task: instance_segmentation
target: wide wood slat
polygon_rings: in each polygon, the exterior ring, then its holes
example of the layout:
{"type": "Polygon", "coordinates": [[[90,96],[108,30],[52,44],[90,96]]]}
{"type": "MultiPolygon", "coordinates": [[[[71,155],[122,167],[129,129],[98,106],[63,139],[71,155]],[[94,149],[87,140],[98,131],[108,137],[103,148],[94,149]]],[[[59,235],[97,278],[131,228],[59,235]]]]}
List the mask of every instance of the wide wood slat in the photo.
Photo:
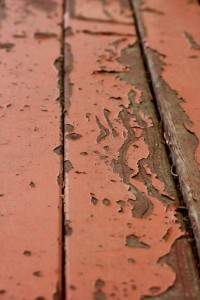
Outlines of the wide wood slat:
{"type": "Polygon", "coordinates": [[[149,90],[131,10],[128,1],[99,1],[76,0],[68,2],[65,19],[65,215],[66,239],[65,243],[66,255],[66,292],[68,300],[95,299],[169,299],[198,299],[200,294],[197,269],[191,248],[184,231],[184,226],[180,216],[176,212],[179,203],[159,123],[149,90]]]}
{"type": "Polygon", "coordinates": [[[40,300],[61,299],[61,280],[62,275],[61,268],[61,203],[62,173],[62,161],[58,149],[61,143],[60,132],[60,122],[61,112],[60,105],[57,99],[60,93],[58,86],[58,71],[55,64],[60,55],[61,43],[60,44],[62,15],[62,1],[58,0],[52,1],[39,0],[35,1],[29,0],[7,0],[0,2],[0,171],[0,299],[5,300],[40,300]]]}

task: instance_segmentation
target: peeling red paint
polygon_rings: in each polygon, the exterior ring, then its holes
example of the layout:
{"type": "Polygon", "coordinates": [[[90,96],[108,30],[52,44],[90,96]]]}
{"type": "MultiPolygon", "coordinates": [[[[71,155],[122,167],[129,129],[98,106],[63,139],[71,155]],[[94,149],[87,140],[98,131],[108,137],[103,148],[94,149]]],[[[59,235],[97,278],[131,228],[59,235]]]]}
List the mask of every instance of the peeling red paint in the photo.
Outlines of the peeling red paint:
{"type": "MultiPolygon", "coordinates": [[[[66,32],[71,33],[66,36],[66,41],[72,57],[70,74],[68,74],[69,81],[73,89],[66,115],[65,122],[73,127],[72,132],[78,134],[82,137],[76,140],[66,139],[65,144],[65,160],[70,162],[73,166],[66,175],[66,199],[65,210],[67,218],[71,221],[73,232],[66,240],[67,262],[66,268],[67,292],[69,299],[104,299],[112,297],[116,299],[122,299],[126,297],[138,299],[145,295],[160,295],[175,283],[176,275],[170,266],[164,263],[159,263],[159,259],[168,254],[175,240],[183,235],[177,222],[175,205],[167,206],[150,193],[145,181],[137,178],[141,173],[140,163],[144,161],[144,172],[148,178],[149,186],[153,185],[160,194],[166,194],[164,183],[151,170],[148,164],[149,146],[144,137],[144,128],[149,128],[153,126],[151,118],[140,110],[135,115],[131,102],[139,105],[142,101],[142,91],[123,78],[129,72],[131,61],[125,65],[121,63],[122,52],[126,49],[132,49],[137,41],[134,27],[118,23],[115,28],[111,22],[103,23],[95,21],[95,25],[81,18],[98,18],[104,21],[108,19],[102,9],[102,2],[88,1],[82,1],[76,6],[71,4],[76,18],[66,18],[66,32]],[[119,38],[118,33],[123,34],[123,39],[119,38]]],[[[112,10],[113,2],[118,7],[119,1],[109,1],[106,10],[112,10]]],[[[119,20],[116,12],[117,19],[112,14],[113,20],[124,21],[123,17],[119,20]]]]}
{"type": "Polygon", "coordinates": [[[158,107],[165,131],[164,135],[166,142],[170,149],[174,165],[171,169],[171,173],[179,179],[180,185],[184,200],[187,206],[191,223],[195,238],[199,257],[200,257],[200,207],[198,200],[200,193],[199,179],[200,175],[199,162],[200,158],[199,143],[200,134],[199,127],[199,85],[198,81],[199,75],[199,54],[200,47],[199,22],[200,8],[197,1],[168,1],[161,5],[160,1],[143,1],[137,0],[132,1],[134,8],[139,30],[143,43],[143,47],[151,76],[153,86],[158,107]]]}
{"type": "Polygon", "coordinates": [[[121,1],[111,0],[107,2],[108,1],[101,1],[95,0],[91,1],[85,0],[81,0],[77,1],[78,0],[68,3],[68,7],[69,11],[73,9],[73,13],[74,17],[82,19],[89,19],[103,21],[109,21],[127,24],[133,24],[132,12],[129,7],[129,5],[127,1],[121,1]]]}
{"type": "Polygon", "coordinates": [[[159,191],[159,193],[163,194],[165,189],[165,186],[163,182],[157,178],[157,175],[151,172],[150,167],[149,169],[148,165],[143,165],[143,166],[145,170],[146,174],[151,176],[152,184],[154,187],[155,188],[159,191]]]}
{"type": "Polygon", "coordinates": [[[0,146],[0,162],[1,168],[0,193],[3,195],[0,200],[0,242],[1,246],[0,255],[1,266],[0,279],[0,299],[52,299],[58,284],[60,294],[61,282],[61,251],[60,244],[61,234],[60,187],[57,183],[57,176],[61,171],[61,158],[54,153],[53,149],[60,145],[60,105],[56,100],[59,96],[57,71],[53,63],[60,56],[60,28],[58,24],[62,19],[62,8],[61,1],[33,1],[25,0],[19,1],[7,0],[0,3],[0,16],[4,15],[0,25],[1,40],[0,49],[0,64],[1,68],[0,75],[1,86],[0,97],[0,129],[1,133],[0,146]],[[38,31],[45,32],[53,32],[58,38],[47,38],[43,40],[37,40],[34,36],[38,31]]]}
{"type": "Polygon", "coordinates": [[[141,120],[145,122],[148,127],[152,127],[153,125],[151,117],[146,115],[141,111],[138,112],[138,113],[140,117],[141,120]]]}
{"type": "MultiPolygon", "coordinates": [[[[200,141],[200,111],[199,100],[200,88],[199,84],[200,70],[200,33],[199,29],[200,25],[200,7],[197,1],[189,2],[186,0],[173,0],[165,1],[164,5],[160,0],[152,1],[146,0],[142,2],[141,8],[144,22],[148,34],[145,39],[146,41],[146,46],[152,48],[161,54],[161,59],[164,63],[162,73],[163,79],[169,84],[171,88],[177,92],[179,99],[184,99],[180,104],[184,111],[188,116],[192,123],[191,129],[200,141]],[[159,15],[156,11],[162,12],[159,15]]],[[[196,163],[200,166],[200,147],[199,144],[195,154],[196,163]]]]}

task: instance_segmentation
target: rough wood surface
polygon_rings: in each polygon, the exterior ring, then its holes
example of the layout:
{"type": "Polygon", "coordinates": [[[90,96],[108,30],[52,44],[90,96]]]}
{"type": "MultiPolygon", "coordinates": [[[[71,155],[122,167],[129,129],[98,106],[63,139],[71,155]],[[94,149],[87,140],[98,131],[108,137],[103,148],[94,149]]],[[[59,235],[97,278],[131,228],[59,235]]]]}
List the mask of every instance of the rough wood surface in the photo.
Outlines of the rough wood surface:
{"type": "Polygon", "coordinates": [[[186,236],[184,236],[184,228],[180,215],[178,223],[176,209],[179,204],[163,139],[146,78],[131,9],[127,1],[93,1],[81,0],[68,3],[65,19],[65,141],[65,206],[66,228],[66,277],[67,295],[70,300],[93,299],[140,299],[146,297],[160,297],[156,299],[198,299],[199,293],[198,276],[192,251],[186,236]]]}
{"type": "Polygon", "coordinates": [[[199,32],[200,22],[200,8],[197,1],[171,1],[173,0],[163,2],[159,1],[147,1],[132,0],[139,29],[142,39],[149,70],[150,71],[157,103],[164,124],[165,136],[166,141],[171,150],[173,160],[179,180],[184,199],[187,206],[195,237],[199,255],[200,256],[200,176],[199,168],[200,160],[199,140],[200,136],[199,126],[200,118],[200,111],[199,98],[200,90],[199,86],[200,66],[199,46],[200,42],[200,36],[199,32]]]}

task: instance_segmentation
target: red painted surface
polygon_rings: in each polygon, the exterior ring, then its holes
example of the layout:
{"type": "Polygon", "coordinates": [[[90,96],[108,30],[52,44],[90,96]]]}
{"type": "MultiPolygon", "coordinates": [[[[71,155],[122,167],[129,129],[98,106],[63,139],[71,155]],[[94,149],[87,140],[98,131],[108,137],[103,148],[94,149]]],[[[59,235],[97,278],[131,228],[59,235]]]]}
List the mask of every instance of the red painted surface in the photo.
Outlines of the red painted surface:
{"type": "MultiPolygon", "coordinates": [[[[152,1],[150,0],[146,0],[142,2],[141,8],[144,24],[147,30],[146,42],[146,46],[155,50],[162,55],[163,67],[162,75],[164,80],[170,85],[170,87],[178,93],[178,97],[183,100],[180,104],[184,111],[188,116],[192,123],[188,124],[184,124],[189,131],[194,133],[200,141],[200,108],[199,101],[200,87],[199,83],[200,71],[200,7],[197,1],[177,0],[171,0],[163,2],[159,0],[152,1]]],[[[200,165],[200,146],[196,149],[195,158],[199,167],[200,165]]]]}
{"type": "Polygon", "coordinates": [[[128,73],[132,62],[127,60],[127,64],[121,64],[121,56],[124,49],[133,49],[133,45],[137,42],[136,33],[130,18],[131,12],[127,2],[123,1],[123,10],[118,15],[119,1],[110,1],[105,4],[85,0],[78,2],[70,2],[69,8],[72,16],[65,15],[66,25],[67,72],[66,84],[69,95],[66,104],[65,133],[65,187],[66,195],[65,199],[66,227],[66,274],[67,294],[68,300],[95,299],[140,299],[145,295],[159,295],[170,287],[174,283],[176,276],[171,267],[164,263],[159,263],[159,259],[169,253],[171,246],[182,234],[175,216],[175,205],[168,206],[159,201],[157,197],[150,195],[146,185],[137,175],[141,175],[138,162],[145,161],[144,169],[151,185],[157,190],[159,195],[166,194],[165,185],[152,171],[148,164],[149,150],[148,142],[144,137],[144,129],[153,126],[151,117],[139,110],[138,114],[143,122],[143,127],[133,110],[129,100],[138,105],[142,102],[142,92],[125,77],[128,73]],[[112,11],[113,15],[104,13],[112,11]],[[116,18],[114,11],[116,7],[116,18]]]}
{"type": "Polygon", "coordinates": [[[200,7],[198,1],[186,1],[172,0],[161,3],[161,1],[143,1],[133,0],[133,7],[134,5],[139,30],[144,43],[144,50],[147,60],[150,72],[158,106],[164,126],[166,141],[170,149],[179,179],[180,185],[184,199],[188,209],[190,219],[195,237],[198,253],[200,258],[200,206],[198,200],[200,196],[200,184],[199,186],[200,172],[199,166],[200,160],[200,150],[199,146],[200,132],[199,128],[200,118],[199,92],[200,58],[199,54],[200,48],[200,38],[199,27],[200,7]]]}
{"type": "MultiPolygon", "coordinates": [[[[177,274],[167,262],[166,256],[173,247],[172,254],[176,251],[185,259],[182,240],[188,247],[186,239],[180,239],[178,248],[174,246],[174,242],[183,235],[176,218],[175,193],[171,192],[167,179],[162,176],[160,158],[152,163],[152,150],[161,147],[160,142],[151,140],[152,134],[148,135],[151,129],[157,130],[153,117],[145,112],[143,104],[145,91],[132,81],[132,75],[137,78],[138,69],[130,57],[137,42],[136,32],[133,24],[132,13],[127,1],[99,1],[79,0],[70,2],[67,6],[71,16],[65,14],[66,44],[66,73],[65,90],[66,94],[65,137],[65,198],[66,228],[66,275],[67,299],[71,300],[140,299],[144,296],[162,296],[177,280],[183,282],[188,276],[180,280],[182,267],[176,264],[177,274]]],[[[5,299],[13,299],[56,300],[61,298],[61,218],[60,195],[62,183],[60,124],[59,92],[57,87],[58,73],[56,60],[60,54],[60,24],[62,20],[62,1],[40,1],[24,0],[17,3],[12,0],[8,0],[1,6],[0,17],[0,63],[1,67],[0,118],[0,152],[1,175],[0,186],[0,235],[1,247],[0,298],[5,299]]],[[[194,48],[188,51],[199,51],[197,43],[188,29],[184,34],[184,39],[194,48]]],[[[186,271],[191,272],[192,280],[194,267],[189,268],[186,263],[186,271]]],[[[166,69],[163,74],[170,79],[166,69]]],[[[184,103],[185,107],[189,112],[189,106],[184,103]]]]}
{"type": "Polygon", "coordinates": [[[13,299],[56,299],[60,282],[61,273],[60,268],[61,263],[60,246],[60,221],[61,215],[59,207],[60,199],[60,187],[57,182],[57,177],[61,169],[61,159],[53,150],[60,145],[60,106],[56,100],[60,94],[57,88],[57,72],[54,63],[60,54],[60,28],[59,23],[62,19],[61,1],[32,1],[26,0],[18,1],[8,0],[3,3],[0,9],[0,87],[0,163],[1,167],[0,190],[0,259],[1,263],[0,272],[0,299],[13,299]]]}

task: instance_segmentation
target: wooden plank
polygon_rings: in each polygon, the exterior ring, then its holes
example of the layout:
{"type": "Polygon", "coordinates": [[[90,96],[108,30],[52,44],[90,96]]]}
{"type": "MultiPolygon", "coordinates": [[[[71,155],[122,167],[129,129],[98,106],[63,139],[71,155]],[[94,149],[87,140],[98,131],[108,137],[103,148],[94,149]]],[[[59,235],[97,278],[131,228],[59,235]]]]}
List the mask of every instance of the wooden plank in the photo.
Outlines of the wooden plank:
{"type": "Polygon", "coordinates": [[[61,230],[60,187],[57,182],[57,177],[61,169],[61,158],[54,151],[60,144],[60,105],[56,100],[59,96],[57,70],[54,63],[60,54],[60,45],[61,29],[58,23],[62,22],[62,1],[58,0],[50,1],[39,0],[35,1],[29,0],[16,1],[12,0],[1,1],[0,14],[0,98],[0,164],[1,168],[0,181],[0,259],[1,263],[0,280],[0,299],[29,299],[40,300],[58,299],[61,292],[61,230]]]}
{"type": "Polygon", "coordinates": [[[68,2],[68,10],[65,15],[65,74],[65,178],[66,256],[66,276],[67,296],[68,300],[95,299],[143,299],[147,297],[163,299],[196,299],[200,296],[197,270],[191,248],[185,235],[183,223],[178,222],[176,209],[179,203],[159,125],[146,78],[130,7],[128,1],[94,1],[80,0],[68,2]]]}
{"type": "Polygon", "coordinates": [[[199,126],[200,118],[200,109],[199,100],[200,88],[199,84],[200,68],[200,34],[199,30],[200,24],[200,8],[197,1],[189,1],[171,0],[162,2],[158,0],[152,1],[145,1],[133,0],[139,30],[143,40],[143,45],[152,79],[154,89],[159,109],[164,125],[166,141],[171,150],[173,160],[179,179],[181,189],[187,206],[195,237],[199,255],[200,256],[200,183],[200,175],[199,171],[200,159],[200,150],[199,146],[200,132],[199,126]]]}

